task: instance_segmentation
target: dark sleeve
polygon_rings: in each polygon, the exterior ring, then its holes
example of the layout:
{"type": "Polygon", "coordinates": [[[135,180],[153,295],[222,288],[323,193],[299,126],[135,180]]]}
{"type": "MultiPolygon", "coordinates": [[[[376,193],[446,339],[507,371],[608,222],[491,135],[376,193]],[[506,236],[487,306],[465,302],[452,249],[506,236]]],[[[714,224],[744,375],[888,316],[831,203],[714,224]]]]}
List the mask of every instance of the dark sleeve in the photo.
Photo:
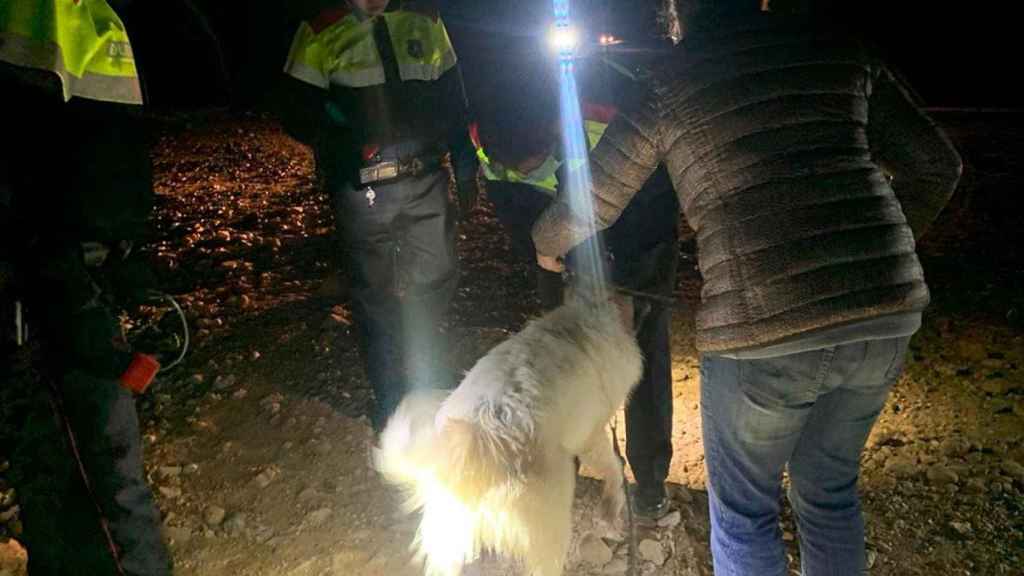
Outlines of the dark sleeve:
{"type": "Polygon", "coordinates": [[[941,212],[955,190],[962,172],[962,160],[946,135],[915,103],[911,92],[885,66],[879,66],[874,74],[869,101],[869,141],[873,157],[893,179],[892,185],[915,238],[920,238],[941,212]]]}
{"type": "Polygon", "coordinates": [[[456,179],[459,182],[476,179],[478,164],[475,148],[470,138],[469,129],[469,108],[460,67],[457,63],[456,65],[443,74],[439,80],[442,84],[446,99],[446,104],[449,108],[449,118],[447,142],[451,155],[451,159],[456,179]]]}
{"type": "Polygon", "coordinates": [[[307,145],[314,145],[324,120],[327,92],[320,88],[286,75],[282,75],[271,99],[271,107],[274,113],[280,120],[286,132],[293,138],[307,145]]]}

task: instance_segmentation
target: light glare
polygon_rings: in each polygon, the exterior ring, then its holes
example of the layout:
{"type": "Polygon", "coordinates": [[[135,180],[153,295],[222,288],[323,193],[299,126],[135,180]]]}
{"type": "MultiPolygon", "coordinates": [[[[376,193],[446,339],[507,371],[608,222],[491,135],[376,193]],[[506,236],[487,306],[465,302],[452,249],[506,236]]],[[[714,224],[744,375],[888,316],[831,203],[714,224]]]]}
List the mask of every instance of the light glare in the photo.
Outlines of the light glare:
{"type": "Polygon", "coordinates": [[[577,47],[578,41],[578,34],[576,30],[569,26],[557,26],[551,30],[549,37],[549,44],[555,50],[562,53],[571,52],[577,47]]]}

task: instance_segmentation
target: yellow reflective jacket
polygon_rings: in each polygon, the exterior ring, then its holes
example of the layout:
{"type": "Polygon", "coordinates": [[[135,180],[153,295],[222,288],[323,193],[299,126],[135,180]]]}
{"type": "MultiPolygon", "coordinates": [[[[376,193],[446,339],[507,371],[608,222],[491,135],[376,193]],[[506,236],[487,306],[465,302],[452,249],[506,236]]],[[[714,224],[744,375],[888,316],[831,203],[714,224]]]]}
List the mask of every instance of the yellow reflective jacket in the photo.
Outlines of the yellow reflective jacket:
{"type": "Polygon", "coordinates": [[[351,173],[353,165],[367,163],[388,155],[433,156],[450,151],[456,179],[461,182],[476,179],[477,161],[467,130],[467,103],[455,52],[442,19],[430,2],[394,0],[392,9],[372,18],[345,5],[323,11],[315,18],[302,24],[295,36],[284,71],[299,82],[323,89],[324,101],[303,105],[309,110],[288,112],[297,126],[316,118],[318,158],[331,167],[329,172],[342,179],[351,173]],[[388,45],[379,45],[385,31],[388,45]]]}
{"type": "MultiPolygon", "coordinates": [[[[527,184],[535,187],[552,196],[556,195],[559,183],[557,172],[563,163],[552,154],[538,168],[528,173],[522,173],[514,169],[505,167],[499,163],[491,160],[482,145],[477,124],[470,126],[470,133],[484,177],[488,180],[527,184]]],[[[584,102],[581,106],[588,146],[591,150],[596,146],[612,119],[617,113],[617,109],[611,106],[588,102],[584,102]]]]}
{"type": "MultiPolygon", "coordinates": [[[[373,29],[375,18],[366,18],[349,9],[342,8],[323,13],[312,22],[304,22],[296,33],[285,68],[286,73],[302,81],[325,89],[332,84],[353,88],[362,88],[383,84],[386,80],[385,70],[376,42],[373,29]]],[[[378,16],[386,21],[401,80],[435,81],[456,64],[456,55],[441,17],[415,11],[395,10],[378,16]]]]}
{"type": "Polygon", "coordinates": [[[105,0],[6,0],[0,3],[0,60],[14,65],[52,71],[61,78],[65,101],[74,96],[96,100],[142,105],[143,97],[130,42],[122,21],[105,0]]]}

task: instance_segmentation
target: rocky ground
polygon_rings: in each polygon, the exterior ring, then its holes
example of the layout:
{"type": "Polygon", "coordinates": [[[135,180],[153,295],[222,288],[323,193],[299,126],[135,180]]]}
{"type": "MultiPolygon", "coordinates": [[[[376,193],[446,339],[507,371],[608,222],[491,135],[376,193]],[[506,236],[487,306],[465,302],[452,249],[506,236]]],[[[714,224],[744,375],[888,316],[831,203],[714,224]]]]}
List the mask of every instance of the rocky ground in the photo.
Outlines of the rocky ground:
{"type": "MultiPolygon", "coordinates": [[[[333,266],[332,219],[316,186],[310,154],[259,117],[235,116],[163,125],[155,156],[158,192],[157,237],[147,246],[166,290],[179,298],[193,327],[194,346],[185,363],[163,376],[140,401],[148,465],[180,576],[419,574],[407,561],[415,522],[398,514],[397,499],[367,467],[371,436],[365,415],[371,397],[358,360],[344,282],[324,281],[333,266]]],[[[1011,210],[1024,170],[1015,154],[1022,141],[1019,120],[953,117],[945,120],[970,162],[963,188],[921,250],[936,300],[914,342],[907,374],[900,380],[865,450],[862,484],[873,575],[1024,575],[1024,325],[1021,321],[1024,270],[1018,226],[1024,219],[1011,210]]],[[[694,268],[692,240],[683,240],[680,253],[679,306],[674,315],[675,457],[671,473],[676,511],[658,527],[641,529],[639,551],[643,574],[702,575],[711,573],[698,400],[699,375],[692,337],[693,311],[700,280],[694,268]]],[[[486,206],[460,228],[460,256],[464,272],[451,323],[455,365],[463,369],[538,311],[521,265],[513,262],[503,233],[486,206]]],[[[584,478],[578,492],[571,574],[624,574],[626,545],[599,530],[592,520],[597,483],[584,478]]],[[[0,456],[0,575],[21,575],[24,553],[18,546],[17,494],[2,479],[10,465],[0,456]]],[[[788,510],[782,524],[794,574],[798,574],[798,535],[788,510]]],[[[513,574],[502,562],[489,561],[476,568],[479,574],[513,574]]]]}

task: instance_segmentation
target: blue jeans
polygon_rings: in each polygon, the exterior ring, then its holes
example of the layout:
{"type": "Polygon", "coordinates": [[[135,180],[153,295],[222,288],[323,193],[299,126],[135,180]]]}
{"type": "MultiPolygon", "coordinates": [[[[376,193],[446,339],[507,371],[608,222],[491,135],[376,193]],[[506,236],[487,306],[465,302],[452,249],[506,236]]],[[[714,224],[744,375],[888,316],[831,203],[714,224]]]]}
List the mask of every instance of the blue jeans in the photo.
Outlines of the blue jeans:
{"type": "Polygon", "coordinates": [[[867,341],[763,360],[738,360],[705,354],[701,362],[703,427],[711,522],[711,544],[716,576],[786,576],[787,562],[778,524],[783,469],[788,465],[791,487],[788,494],[799,528],[803,576],[854,576],[865,572],[864,527],[857,490],[860,453],[893,385],[903,368],[909,341],[909,337],[867,341]]]}

